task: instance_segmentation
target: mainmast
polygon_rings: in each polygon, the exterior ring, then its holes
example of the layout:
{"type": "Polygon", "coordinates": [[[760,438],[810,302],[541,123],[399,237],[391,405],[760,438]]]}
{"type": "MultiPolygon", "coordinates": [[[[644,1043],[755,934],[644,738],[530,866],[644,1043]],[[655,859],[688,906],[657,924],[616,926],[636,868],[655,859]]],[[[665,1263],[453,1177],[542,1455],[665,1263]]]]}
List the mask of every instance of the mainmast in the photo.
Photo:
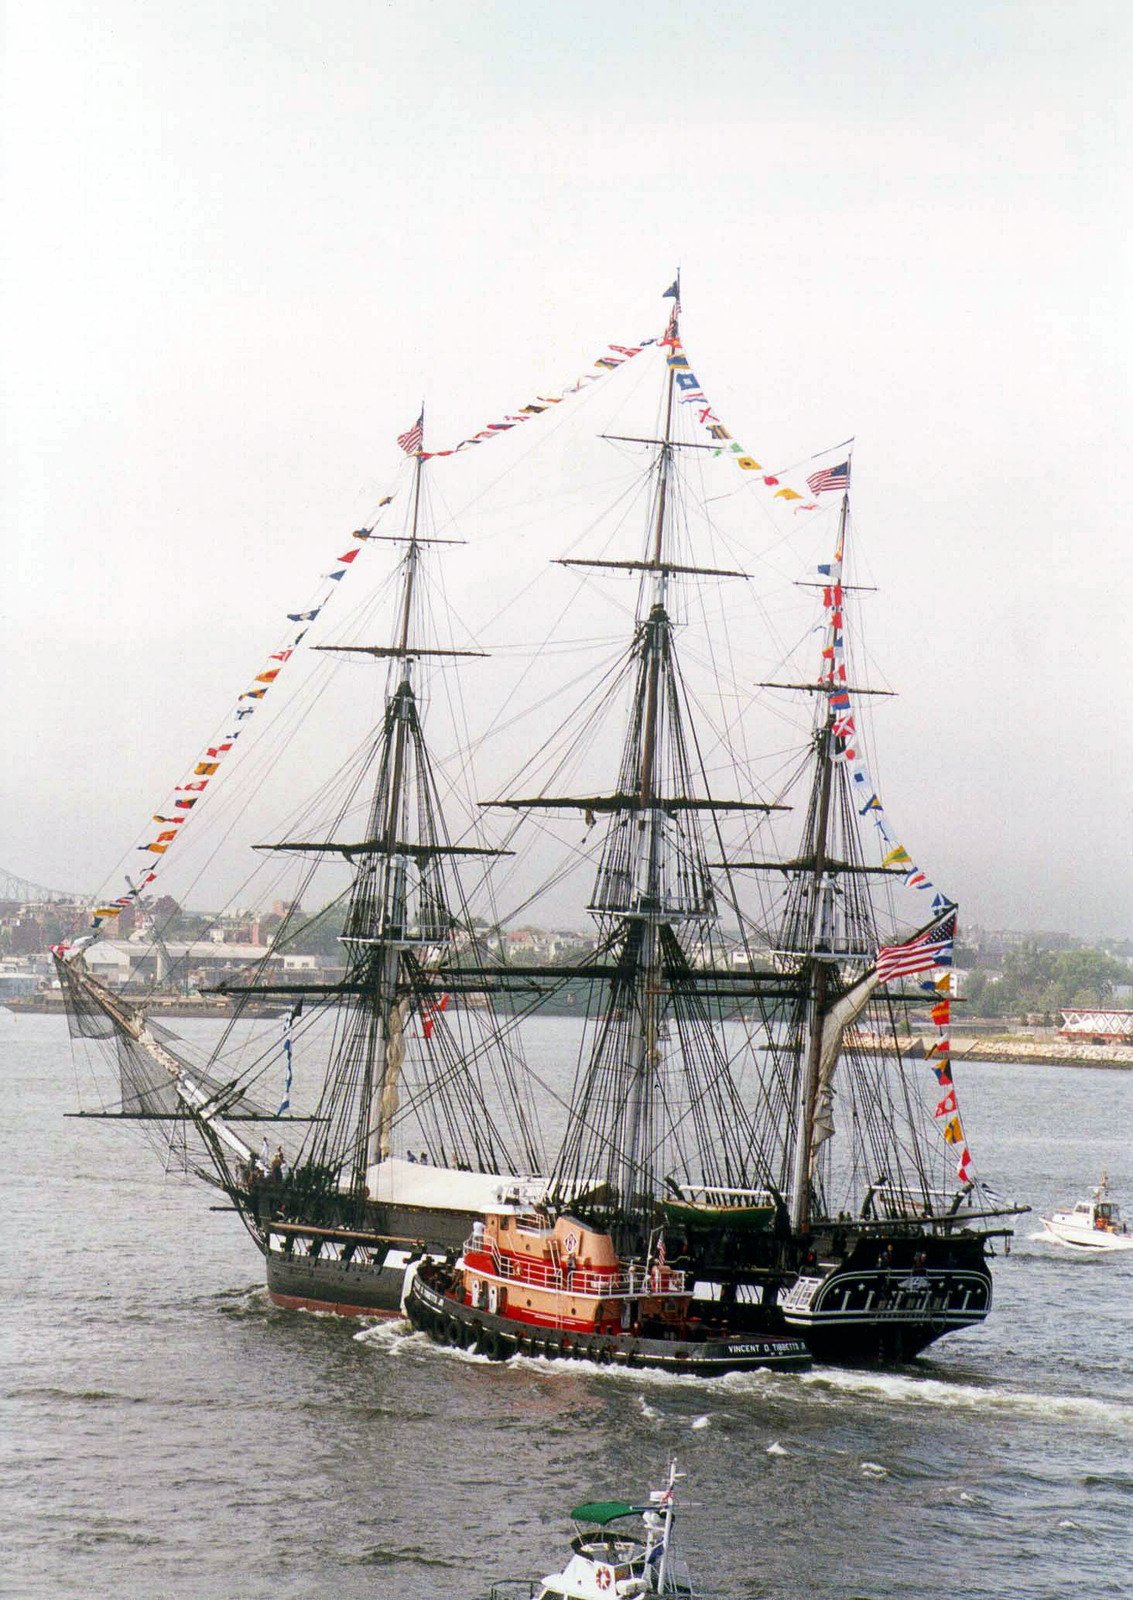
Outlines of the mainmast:
{"type": "Polygon", "coordinates": [[[680,354],[676,307],[662,344],[669,349],[661,438],[636,441],[658,446],[650,471],[654,487],[641,560],[567,559],[561,564],[637,573],[642,581],[633,638],[625,669],[630,685],[629,713],[614,792],[582,797],[543,795],[492,802],[515,809],[572,809],[609,816],[589,908],[598,923],[606,992],[589,1017],[593,1027],[579,1069],[567,1131],[555,1167],[552,1192],[599,1215],[625,1249],[641,1249],[660,1199],[687,1186],[740,1186],[748,1182],[756,1155],[753,1128],[720,1036],[718,1003],[763,990],[764,976],[703,964],[716,917],[716,900],[698,816],[779,810],[756,800],[715,798],[688,724],[688,695],[680,672],[667,602],[670,577],[745,578],[744,572],[679,563],[672,548],[673,474],[680,441],[673,437],[680,354]]]}
{"type": "MultiPolygon", "coordinates": [[[[664,813],[658,809],[657,734],[660,675],[669,640],[669,618],[666,610],[667,572],[663,564],[669,482],[672,465],[672,420],[676,371],[670,366],[667,371],[664,429],[657,464],[657,499],[651,544],[651,603],[644,629],[645,667],[645,698],[641,735],[641,757],[638,801],[640,809],[637,906],[626,914],[640,918],[640,959],[637,966],[636,1007],[641,1026],[632,1040],[633,1050],[621,1187],[623,1202],[629,1202],[647,1166],[643,1106],[646,1077],[659,1066],[661,985],[658,956],[658,925],[662,907],[660,857],[665,822],[664,813]]],[[[673,307],[668,337],[677,338],[679,299],[673,307]]]]}

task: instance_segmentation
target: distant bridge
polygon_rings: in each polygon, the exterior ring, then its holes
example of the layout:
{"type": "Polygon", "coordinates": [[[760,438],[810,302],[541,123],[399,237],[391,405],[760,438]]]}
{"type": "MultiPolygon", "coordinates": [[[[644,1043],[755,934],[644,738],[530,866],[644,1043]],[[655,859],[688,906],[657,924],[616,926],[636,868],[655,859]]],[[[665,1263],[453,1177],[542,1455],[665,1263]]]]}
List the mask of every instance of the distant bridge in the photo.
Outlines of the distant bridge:
{"type": "Polygon", "coordinates": [[[90,898],[88,894],[47,888],[24,879],[0,867],[0,901],[27,903],[80,903],[90,898]]]}

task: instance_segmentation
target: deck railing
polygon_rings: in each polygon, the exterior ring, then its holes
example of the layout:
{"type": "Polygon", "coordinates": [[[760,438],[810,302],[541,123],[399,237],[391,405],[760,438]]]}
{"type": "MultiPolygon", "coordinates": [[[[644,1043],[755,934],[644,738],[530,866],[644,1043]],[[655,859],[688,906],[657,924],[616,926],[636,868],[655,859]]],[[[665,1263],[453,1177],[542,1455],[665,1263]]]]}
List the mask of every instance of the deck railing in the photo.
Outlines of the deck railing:
{"type": "Polygon", "coordinates": [[[521,1283],[538,1288],[568,1292],[602,1299],[681,1294],[686,1290],[686,1272],[658,1265],[650,1267],[630,1266],[608,1271],[578,1266],[561,1266],[540,1259],[504,1256],[484,1238],[473,1237],[465,1241],[464,1254],[489,1254],[492,1261],[492,1275],[508,1283],[521,1283]]]}

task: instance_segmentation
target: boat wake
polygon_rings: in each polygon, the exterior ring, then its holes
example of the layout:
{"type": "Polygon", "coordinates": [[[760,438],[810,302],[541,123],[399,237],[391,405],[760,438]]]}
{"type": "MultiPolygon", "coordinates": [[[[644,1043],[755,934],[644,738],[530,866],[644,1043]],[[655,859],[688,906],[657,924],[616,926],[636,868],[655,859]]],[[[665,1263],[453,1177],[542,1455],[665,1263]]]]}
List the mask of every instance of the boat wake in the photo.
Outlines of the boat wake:
{"type": "Polygon", "coordinates": [[[1057,1248],[1061,1256],[1086,1261],[1121,1259],[1133,1260],[1133,1251],[1100,1247],[1064,1239],[1053,1233],[1045,1230],[1026,1234],[1027,1241],[1040,1242],[1057,1248]]]}
{"type": "MultiPolygon", "coordinates": [[[[383,1319],[369,1322],[352,1336],[354,1341],[381,1351],[383,1355],[394,1357],[410,1352],[418,1352],[433,1348],[424,1335],[417,1333],[407,1319],[399,1318],[393,1320],[383,1319]]],[[[471,1353],[455,1350],[453,1354],[466,1355],[471,1353]]],[[[486,1361],[486,1357],[472,1356],[475,1360],[486,1361]]]]}
{"type": "MultiPolygon", "coordinates": [[[[851,1395],[877,1399],[889,1406],[967,1408],[984,1412],[996,1412],[1046,1421],[1057,1419],[1094,1423],[1103,1428],[1119,1427],[1133,1431],[1133,1405],[1085,1396],[1009,1390],[964,1382],[883,1372],[823,1369],[799,1376],[796,1380],[809,1396],[840,1405],[851,1395]]],[[[742,1385],[742,1374],[728,1385],[736,1390],[742,1385]]]]}

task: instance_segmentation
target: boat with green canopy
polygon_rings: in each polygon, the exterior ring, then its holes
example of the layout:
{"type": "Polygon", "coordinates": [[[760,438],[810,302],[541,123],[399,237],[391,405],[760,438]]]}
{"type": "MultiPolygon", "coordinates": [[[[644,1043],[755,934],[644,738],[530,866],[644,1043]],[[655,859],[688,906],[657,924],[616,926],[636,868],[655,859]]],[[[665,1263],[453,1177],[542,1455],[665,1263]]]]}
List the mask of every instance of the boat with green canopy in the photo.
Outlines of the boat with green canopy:
{"type": "Polygon", "coordinates": [[[582,1502],[569,1513],[576,1529],[571,1542],[571,1556],[562,1570],[539,1579],[499,1580],[490,1588],[488,1600],[612,1600],[617,1597],[660,1595],[692,1597],[701,1591],[694,1590],[686,1567],[675,1555],[672,1544],[676,1485],[681,1476],[674,1461],[670,1462],[665,1487],[651,1491],[644,1503],[611,1499],[582,1502]]]}

